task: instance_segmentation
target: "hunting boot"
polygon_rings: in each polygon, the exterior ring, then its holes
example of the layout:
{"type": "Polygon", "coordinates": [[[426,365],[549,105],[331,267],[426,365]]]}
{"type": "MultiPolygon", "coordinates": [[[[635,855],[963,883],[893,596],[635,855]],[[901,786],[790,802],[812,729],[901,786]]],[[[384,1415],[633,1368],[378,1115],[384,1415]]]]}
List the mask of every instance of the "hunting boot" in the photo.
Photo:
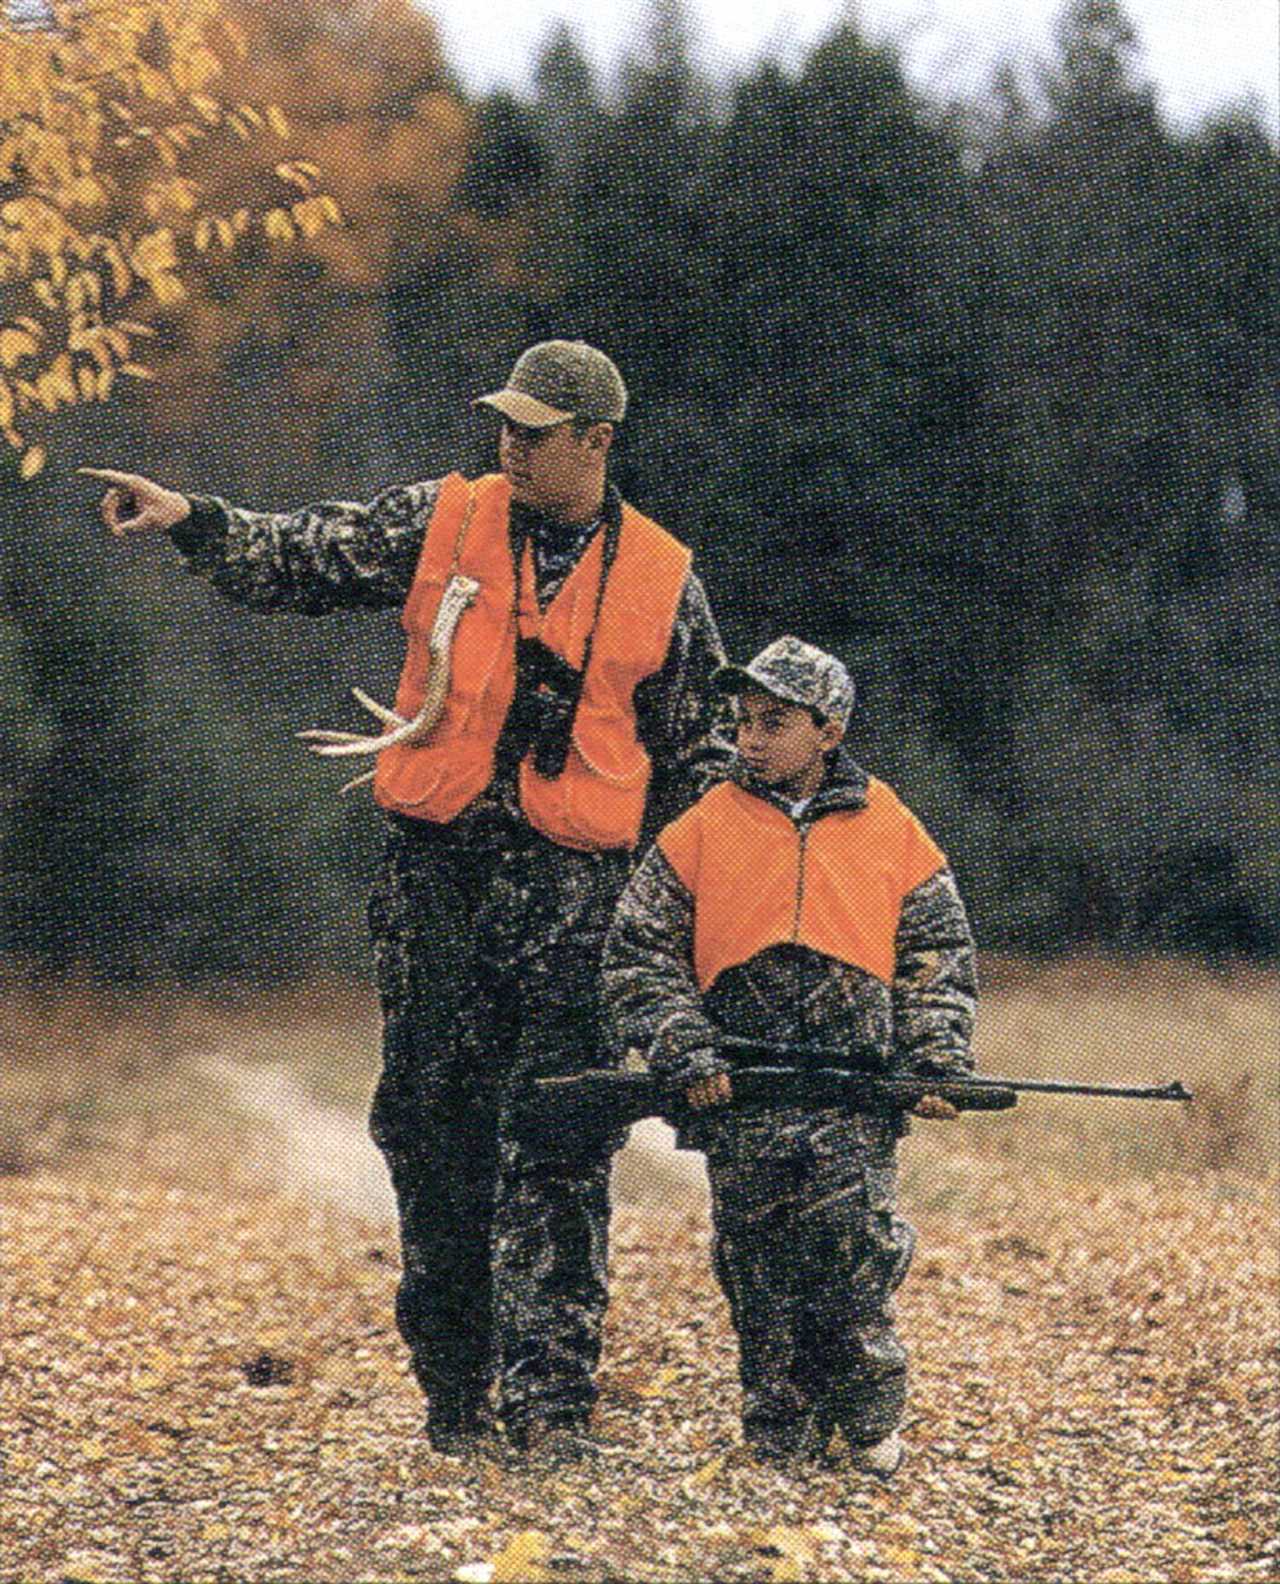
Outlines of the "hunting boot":
{"type": "Polygon", "coordinates": [[[543,1462],[556,1465],[593,1461],[600,1455],[600,1448],[589,1432],[589,1416],[584,1414],[561,1414],[550,1416],[529,1416],[506,1427],[507,1438],[513,1449],[543,1462]]]}
{"type": "Polygon", "coordinates": [[[754,1459],[772,1466],[784,1468],[822,1462],[834,1428],[834,1421],[821,1410],[813,1410],[800,1419],[763,1425],[753,1425],[745,1435],[746,1444],[754,1459]]]}
{"type": "Polygon", "coordinates": [[[905,1454],[899,1434],[895,1431],[880,1440],[869,1444],[850,1443],[851,1466],[858,1472],[868,1474],[886,1483],[898,1471],[905,1454]]]}
{"type": "Polygon", "coordinates": [[[496,1437],[496,1425],[492,1411],[486,1398],[468,1395],[439,1394],[429,1402],[425,1427],[428,1440],[434,1451],[448,1456],[466,1457],[483,1451],[486,1444],[496,1437]]]}

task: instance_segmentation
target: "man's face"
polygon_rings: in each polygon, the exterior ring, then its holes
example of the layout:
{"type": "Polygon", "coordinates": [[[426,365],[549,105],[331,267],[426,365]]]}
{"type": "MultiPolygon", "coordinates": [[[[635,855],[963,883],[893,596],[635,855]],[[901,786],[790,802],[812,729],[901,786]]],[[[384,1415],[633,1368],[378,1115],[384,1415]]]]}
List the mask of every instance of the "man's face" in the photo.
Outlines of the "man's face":
{"type": "Polygon", "coordinates": [[[837,722],[827,721],[819,726],[810,710],[778,698],[762,690],[748,689],[738,695],[736,739],[739,755],[750,774],[766,785],[784,790],[798,787],[800,795],[807,795],[809,781],[820,783],[825,767],[825,755],[839,743],[844,731],[837,722]]]}
{"type": "Polygon", "coordinates": [[[574,509],[601,486],[605,456],[613,433],[610,424],[597,424],[579,434],[571,420],[546,428],[527,428],[503,417],[499,443],[500,467],[511,485],[513,499],[536,510],[554,515],[574,509]]]}

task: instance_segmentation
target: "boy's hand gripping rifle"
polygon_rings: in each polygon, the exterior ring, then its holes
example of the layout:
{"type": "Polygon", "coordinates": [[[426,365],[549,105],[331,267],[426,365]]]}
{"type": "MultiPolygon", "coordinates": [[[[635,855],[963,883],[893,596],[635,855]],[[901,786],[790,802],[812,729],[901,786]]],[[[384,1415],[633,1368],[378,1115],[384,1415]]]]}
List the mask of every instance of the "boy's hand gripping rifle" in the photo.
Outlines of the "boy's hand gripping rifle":
{"type": "MultiPolygon", "coordinates": [[[[896,1076],[851,1069],[846,1065],[856,1050],[784,1045],[722,1037],[719,1047],[747,1058],[791,1061],[792,1065],[734,1067],[730,1074],[731,1098],[724,1104],[738,1110],[799,1106],[808,1109],[837,1108],[886,1114],[911,1112],[927,1096],[939,1097],[958,1111],[1005,1110],[1015,1106],[1021,1093],[1049,1093],[1127,1099],[1190,1101],[1192,1094],[1178,1080],[1161,1086],[1079,1084],[1060,1080],[1020,1080],[974,1075],[940,1068],[935,1077],[926,1070],[896,1076]]],[[[685,1101],[687,1083],[675,1084],[648,1071],[590,1070],[578,1074],[537,1079],[516,1103],[514,1129],[531,1144],[551,1145],[623,1128],[644,1118],[660,1116],[679,1122],[714,1113],[719,1107],[696,1111],[685,1101]]]]}

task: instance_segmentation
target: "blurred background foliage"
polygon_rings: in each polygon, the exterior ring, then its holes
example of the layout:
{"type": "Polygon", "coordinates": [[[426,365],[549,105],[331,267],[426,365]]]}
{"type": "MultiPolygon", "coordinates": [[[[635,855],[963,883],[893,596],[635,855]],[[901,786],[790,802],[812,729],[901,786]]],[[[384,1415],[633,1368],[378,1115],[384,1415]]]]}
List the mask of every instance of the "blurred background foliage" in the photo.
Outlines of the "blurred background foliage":
{"type": "MultiPolygon", "coordinates": [[[[843,23],[795,69],[763,61],[729,81],[700,78],[677,4],[657,6],[645,49],[603,83],[567,28],[548,39],[529,94],[463,95],[426,13],[406,0],[224,0],[248,42],[235,95],[286,112],[289,157],[315,160],[347,220],[295,250],[260,242],[214,259],[181,301],[133,308],[157,332],[146,353],[159,378],[49,424],[50,465],[32,482],[0,476],[0,952],[16,962],[123,979],[289,975],[362,963],[362,897],[380,821],[292,743],[296,727],[339,723],[349,683],[389,696],[402,652],[394,613],[328,619],[250,616],[183,576],[173,550],[107,540],[73,462],[126,466],[248,505],[283,507],[490,464],[493,436],[467,398],[501,381],[524,343],[550,335],[584,336],[613,352],[634,393],[617,466],[622,490],[694,547],[730,650],[741,656],[788,630],[842,654],[862,689],[854,747],[917,808],[950,853],[985,946],[1051,952],[1082,947],[1273,957],[1280,946],[1280,668],[1274,641],[1280,520],[1277,155],[1272,131],[1246,106],[1179,129],[1159,114],[1132,27],[1113,0],[1068,0],[1052,58],[1032,80],[1005,71],[985,103],[942,104],[909,87],[893,49],[843,23]]],[[[190,169],[213,208],[233,202],[250,171],[209,148],[190,169]]]]}

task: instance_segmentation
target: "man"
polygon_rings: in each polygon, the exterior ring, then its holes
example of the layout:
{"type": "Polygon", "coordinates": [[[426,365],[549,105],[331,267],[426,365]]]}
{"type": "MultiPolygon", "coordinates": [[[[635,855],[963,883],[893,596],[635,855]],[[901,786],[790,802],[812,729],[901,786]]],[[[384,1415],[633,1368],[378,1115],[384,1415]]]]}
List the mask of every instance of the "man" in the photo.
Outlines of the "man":
{"type": "Polygon", "coordinates": [[[174,492],[135,475],[87,469],[110,484],[102,512],[114,533],[162,529],[223,595],[260,609],[321,613],[350,607],[399,606],[410,643],[391,724],[417,719],[433,684],[449,678],[438,720],[378,753],[373,795],[387,815],[386,853],[368,906],[384,1019],[384,1069],[374,1099],[370,1131],[386,1157],[399,1204],[404,1261],[396,1315],[428,1403],[427,1432],[436,1449],[465,1452],[494,1430],[488,1392],[496,1373],[503,1430],[518,1448],[582,1456],[605,1305],[609,1146],[537,1158],[511,1138],[504,1121],[516,1089],[534,1076],[576,1070],[598,1060],[596,979],[605,930],[641,833],[676,815],[702,790],[726,752],[714,736],[710,679],[724,653],[689,551],[621,499],[607,479],[608,454],[628,399],[619,371],[603,353],[580,342],[549,341],[524,352],[504,389],[477,400],[501,415],[500,472],[471,482],[458,475],[389,489],[364,506],[331,501],[286,514],[257,513],[174,492]],[[437,616],[460,588],[449,653],[442,652],[437,616]]]}
{"type": "MultiPolygon", "coordinates": [[[[715,1232],[714,1263],[739,1340],[744,1439],[760,1459],[784,1463],[823,1457],[838,1425],[859,1471],[888,1479],[903,1456],[897,1430],[906,1398],[907,1359],[893,1328],[892,1294],[906,1274],[915,1237],[894,1206],[896,1117],[787,1106],[761,1112],[734,1111],[732,1066],[718,1040],[722,1030],[780,1046],[796,1042],[861,1051],[873,1069],[944,1075],[967,1071],[976,992],[973,945],[965,911],[943,852],[890,788],[860,768],[843,742],[855,694],[841,661],[790,636],[777,639],[749,663],[719,671],[715,685],[737,698],[737,763],[731,773],[660,834],[622,894],[603,957],[604,992],[621,1041],[639,1047],[699,1114],[681,1129],[681,1144],[706,1151],[715,1232]]],[[[955,1115],[941,1096],[926,1096],[915,1109],[923,1116],[955,1115]]]]}

